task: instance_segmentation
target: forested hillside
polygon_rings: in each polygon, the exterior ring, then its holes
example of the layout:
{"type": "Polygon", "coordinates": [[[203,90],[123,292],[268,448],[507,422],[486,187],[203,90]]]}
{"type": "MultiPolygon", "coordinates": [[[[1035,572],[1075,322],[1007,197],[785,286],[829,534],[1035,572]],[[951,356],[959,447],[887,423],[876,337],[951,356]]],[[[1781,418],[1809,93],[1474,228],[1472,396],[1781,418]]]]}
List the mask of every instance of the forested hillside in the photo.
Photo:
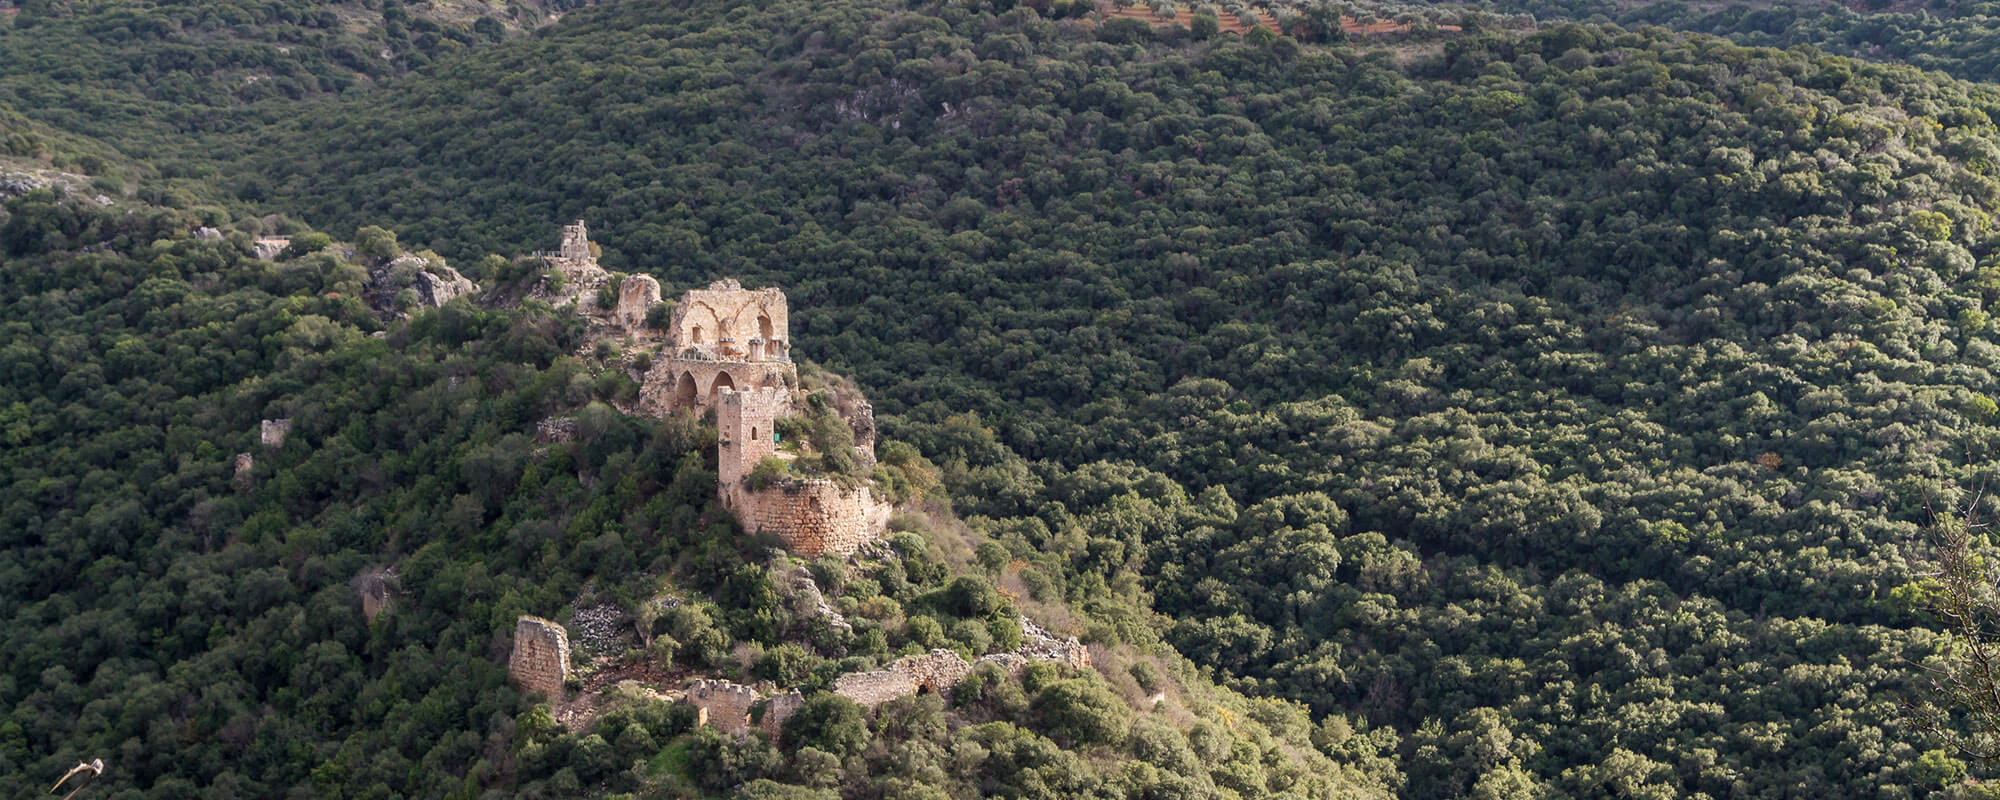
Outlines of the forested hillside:
{"type": "MultiPolygon", "coordinates": [[[[1680,30],[1723,36],[1744,45],[1786,47],[1808,45],[1832,53],[1880,61],[1905,63],[1971,80],[1992,82],[2000,79],[2000,4],[1975,0],[1932,0],[1916,4],[1875,0],[1852,4],[1819,0],[1776,0],[1772,2],[1667,2],[1621,3],[1608,0],[1503,0],[1490,6],[1495,10],[1530,15],[1547,24],[1568,21],[1615,22],[1626,26],[1661,25],[1680,30]]],[[[1451,9],[1457,4],[1437,3],[1451,9]]]]}
{"type": "Polygon", "coordinates": [[[511,615],[599,591],[629,603],[655,575],[676,574],[707,594],[727,636],[778,650],[755,547],[700,512],[713,487],[699,430],[596,412],[600,433],[538,461],[523,453],[534,419],[621,391],[590,376],[563,317],[448,306],[374,337],[337,260],[258,268],[227,247],[131,230],[34,196],[8,208],[10,501],[0,591],[15,662],[0,679],[0,701],[22,708],[0,731],[0,759],[72,762],[66,737],[217,753],[170,773],[205,788],[228,770],[270,792],[299,785],[568,794],[664,791],[688,752],[708,760],[706,791],[1039,796],[1387,792],[1416,797],[1975,797],[1978,772],[1900,724],[1900,705],[1942,642],[1923,606],[1924,522],[1991,482],[2000,348],[1992,341],[2000,92],[1913,69],[1652,30],[1557,24],[1534,34],[1473,28],[1438,45],[1310,44],[1266,33],[1214,36],[1022,5],[625,1],[575,12],[545,33],[443,58],[393,85],[240,112],[275,124],[248,135],[226,124],[171,147],[165,172],[212,182],[215,223],[279,211],[341,235],[382,224],[489,279],[515,274],[505,257],[547,246],[556,220],[588,219],[608,266],[689,288],[726,274],[788,291],[797,353],[853,377],[872,397],[883,432],[935,464],[978,557],[962,565],[922,547],[938,529],[896,540],[917,567],[876,590],[928,620],[850,642],[867,659],[932,640],[974,650],[991,607],[946,591],[957,573],[1075,613],[1088,642],[1125,653],[1167,644],[1215,681],[1252,696],[1300,701],[1311,719],[1271,702],[1203,729],[1097,701],[1104,686],[1028,681],[1035,698],[977,696],[951,730],[925,709],[819,727],[810,746],[728,748],[670,718],[620,719],[594,742],[541,728],[497,668],[511,615]],[[412,621],[370,626],[349,602],[356,574],[393,565],[422,579],[412,621]],[[224,465],[264,416],[316,418],[238,491],[224,465]],[[151,585],[169,605],[228,579],[218,602],[122,614],[151,585]],[[279,636],[313,644],[320,668],[265,646],[279,636]],[[314,717],[311,698],[359,694],[364,702],[314,717]],[[463,669],[407,670],[427,648],[463,669]],[[255,775],[232,760],[261,741],[255,775]],[[114,596],[117,575],[155,575],[114,596]]]}

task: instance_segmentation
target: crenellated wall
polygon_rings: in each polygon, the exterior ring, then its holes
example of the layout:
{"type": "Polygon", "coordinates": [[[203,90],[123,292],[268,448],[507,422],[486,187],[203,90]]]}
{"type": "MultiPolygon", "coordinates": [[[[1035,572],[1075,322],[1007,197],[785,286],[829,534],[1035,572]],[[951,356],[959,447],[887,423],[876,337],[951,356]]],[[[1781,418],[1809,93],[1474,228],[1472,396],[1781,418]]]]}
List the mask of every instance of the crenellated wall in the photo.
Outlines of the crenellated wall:
{"type": "Polygon", "coordinates": [[[756,689],[724,680],[699,679],[686,685],[684,697],[697,710],[697,724],[710,724],[721,732],[740,737],[750,730],[749,714],[758,699],[756,689]]]}

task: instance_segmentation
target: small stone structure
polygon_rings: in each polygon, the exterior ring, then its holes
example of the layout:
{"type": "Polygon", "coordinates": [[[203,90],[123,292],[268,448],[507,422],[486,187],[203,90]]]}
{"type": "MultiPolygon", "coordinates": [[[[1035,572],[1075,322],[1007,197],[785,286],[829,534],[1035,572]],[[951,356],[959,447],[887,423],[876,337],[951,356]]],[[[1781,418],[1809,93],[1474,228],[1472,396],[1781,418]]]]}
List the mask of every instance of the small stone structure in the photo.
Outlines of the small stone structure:
{"type": "Polygon", "coordinates": [[[509,668],[511,677],[527,692],[542,694],[552,699],[562,699],[569,676],[570,647],[566,630],[554,622],[534,616],[522,616],[518,618],[509,668]]]}
{"type": "Polygon", "coordinates": [[[784,723],[804,705],[804,695],[797,689],[774,694],[766,700],[760,700],[760,692],[754,687],[718,679],[695,679],[685,686],[682,698],[696,709],[696,724],[712,725],[719,731],[740,738],[747,736],[751,729],[761,730],[774,739],[780,735],[784,723]],[[758,718],[752,721],[753,711],[758,718]]]}
{"type": "Polygon", "coordinates": [[[289,418],[262,420],[260,426],[260,443],[268,447],[281,447],[291,427],[291,422],[289,418]]]}
{"type": "Polygon", "coordinates": [[[609,283],[610,273],[600,267],[592,251],[585,222],[579,220],[563,228],[561,246],[558,251],[536,253],[560,281],[546,280],[532,293],[556,306],[574,304],[580,309],[595,309],[597,293],[609,283]]]}
{"type": "Polygon", "coordinates": [[[755,688],[723,680],[700,679],[687,684],[683,698],[697,710],[696,724],[708,724],[727,734],[740,737],[746,735],[750,727],[749,714],[758,699],[755,688]]]}

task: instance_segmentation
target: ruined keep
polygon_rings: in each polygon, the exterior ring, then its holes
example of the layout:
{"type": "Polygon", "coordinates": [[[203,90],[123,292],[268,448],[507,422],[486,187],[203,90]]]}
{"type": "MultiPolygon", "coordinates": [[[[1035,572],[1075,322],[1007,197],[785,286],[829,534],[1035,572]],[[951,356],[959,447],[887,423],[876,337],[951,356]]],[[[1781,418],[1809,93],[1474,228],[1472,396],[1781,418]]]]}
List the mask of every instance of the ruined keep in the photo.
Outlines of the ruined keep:
{"type": "Polygon", "coordinates": [[[789,356],[788,309],[784,293],[776,288],[744,289],[736,280],[724,279],[685,293],[673,309],[661,355],[646,376],[641,391],[641,404],[654,414],[713,408],[720,393],[728,389],[775,388],[790,390],[798,385],[797,371],[789,356]]]}
{"type": "Polygon", "coordinates": [[[562,699],[569,674],[569,643],[566,630],[560,625],[540,617],[522,616],[518,618],[509,665],[510,675],[525,692],[539,693],[554,699],[562,699]]]}

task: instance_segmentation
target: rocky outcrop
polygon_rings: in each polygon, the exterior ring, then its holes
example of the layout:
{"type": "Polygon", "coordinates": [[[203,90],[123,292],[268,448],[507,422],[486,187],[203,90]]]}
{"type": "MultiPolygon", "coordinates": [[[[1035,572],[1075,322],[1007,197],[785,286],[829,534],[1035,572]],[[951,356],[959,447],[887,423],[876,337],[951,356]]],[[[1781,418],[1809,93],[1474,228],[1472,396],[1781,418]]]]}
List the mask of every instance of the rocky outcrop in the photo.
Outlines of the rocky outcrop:
{"type": "Polygon", "coordinates": [[[254,240],[252,246],[252,253],[256,259],[264,261],[273,261],[291,244],[290,236],[264,236],[254,240]]]}
{"type": "Polygon", "coordinates": [[[479,291],[479,285],[448,266],[432,265],[418,274],[416,282],[411,286],[416,290],[419,302],[428,307],[434,308],[441,307],[455,298],[473,295],[479,291]]]}
{"type": "Polygon", "coordinates": [[[540,421],[537,426],[535,442],[539,444],[549,444],[573,441],[577,434],[577,419],[573,417],[549,417],[540,421]]]}
{"type": "Polygon", "coordinates": [[[1023,631],[1023,645],[1015,651],[1029,659],[1062,663],[1077,669],[1088,669],[1091,665],[1091,659],[1087,648],[1075,637],[1060,638],[1024,616],[1017,619],[1023,631]]]}
{"type": "Polygon", "coordinates": [[[630,275],[621,282],[619,296],[614,313],[616,322],[631,331],[645,330],[647,316],[651,307],[661,302],[661,289],[656,279],[645,275],[630,275]]]}
{"type": "Polygon", "coordinates": [[[509,668],[511,677],[526,692],[542,694],[551,699],[562,699],[569,674],[570,647],[567,631],[560,625],[540,617],[524,616],[518,618],[509,668]]]}
{"type": "Polygon", "coordinates": [[[841,613],[830,604],[817,586],[810,570],[802,566],[792,571],[789,575],[793,594],[807,605],[814,616],[825,621],[829,627],[845,630],[852,629],[841,613]]]}
{"type": "Polygon", "coordinates": [[[385,315],[407,316],[399,306],[397,297],[403,289],[412,290],[416,306],[422,308],[438,308],[459,297],[474,295],[480,290],[478,285],[441,261],[433,261],[414,254],[404,254],[379,265],[370,271],[370,280],[365,292],[370,306],[385,315]]]}

